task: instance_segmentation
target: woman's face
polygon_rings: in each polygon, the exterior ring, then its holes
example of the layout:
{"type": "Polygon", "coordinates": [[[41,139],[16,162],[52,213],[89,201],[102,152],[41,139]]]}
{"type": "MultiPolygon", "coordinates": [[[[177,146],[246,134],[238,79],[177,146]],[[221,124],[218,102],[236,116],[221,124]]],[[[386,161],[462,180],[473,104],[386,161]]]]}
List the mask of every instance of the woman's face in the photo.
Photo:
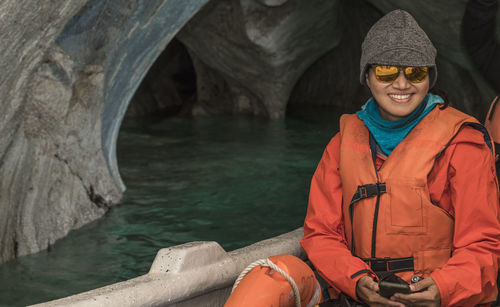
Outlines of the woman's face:
{"type": "Polygon", "coordinates": [[[414,111],[426,96],[429,89],[429,77],[427,76],[423,82],[417,83],[412,83],[406,79],[403,72],[401,71],[397,79],[391,83],[385,83],[376,79],[374,71],[369,69],[366,79],[366,83],[379,106],[379,111],[383,120],[394,121],[403,119],[414,111]]]}

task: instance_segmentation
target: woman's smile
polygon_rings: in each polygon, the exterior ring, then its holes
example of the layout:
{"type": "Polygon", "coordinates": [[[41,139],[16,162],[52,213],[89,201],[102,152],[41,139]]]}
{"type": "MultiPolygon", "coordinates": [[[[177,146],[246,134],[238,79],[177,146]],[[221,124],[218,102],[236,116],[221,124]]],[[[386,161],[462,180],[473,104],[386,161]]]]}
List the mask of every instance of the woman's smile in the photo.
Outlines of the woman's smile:
{"type": "Polygon", "coordinates": [[[409,102],[412,94],[408,94],[410,93],[406,94],[388,94],[388,95],[394,102],[399,103],[405,103],[409,102]]]}

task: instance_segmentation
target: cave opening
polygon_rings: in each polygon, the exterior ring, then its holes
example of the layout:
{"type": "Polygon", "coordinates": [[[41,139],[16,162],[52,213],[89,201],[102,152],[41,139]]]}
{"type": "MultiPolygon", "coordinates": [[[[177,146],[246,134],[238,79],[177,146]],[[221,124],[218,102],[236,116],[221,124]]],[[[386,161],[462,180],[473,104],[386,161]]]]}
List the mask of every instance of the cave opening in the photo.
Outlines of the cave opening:
{"type": "Polygon", "coordinates": [[[139,86],[129,104],[125,117],[125,119],[135,117],[146,117],[165,118],[188,113],[187,112],[196,99],[197,90],[196,81],[196,75],[192,60],[186,47],[177,38],[173,38],[162,53],[158,57],[149,70],[139,86]]]}
{"type": "MultiPolygon", "coordinates": [[[[216,241],[229,251],[301,227],[305,214],[309,181],[322,151],[337,123],[329,118],[310,121],[303,116],[272,120],[261,114],[233,107],[247,92],[233,92],[223,76],[190,53],[180,39],[174,38],[153,64],[136,91],[128,106],[117,141],[117,158],[121,176],[127,188],[120,206],[110,212],[108,219],[129,242],[139,242],[142,237],[154,245],[145,247],[143,242],[138,243],[153,256],[159,248],[194,241],[216,241]]],[[[133,243],[123,250],[137,252],[133,243]]]]}

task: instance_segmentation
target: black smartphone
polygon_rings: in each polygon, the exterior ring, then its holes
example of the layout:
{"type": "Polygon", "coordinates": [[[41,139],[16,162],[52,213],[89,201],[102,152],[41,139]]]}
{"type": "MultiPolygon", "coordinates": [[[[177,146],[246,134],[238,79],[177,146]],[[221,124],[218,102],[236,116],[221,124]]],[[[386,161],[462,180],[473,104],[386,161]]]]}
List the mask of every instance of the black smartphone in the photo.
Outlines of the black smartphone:
{"type": "Polygon", "coordinates": [[[408,284],[403,284],[395,283],[384,281],[380,281],[379,286],[379,294],[384,297],[389,298],[394,294],[397,293],[409,294],[411,292],[408,284]]]}

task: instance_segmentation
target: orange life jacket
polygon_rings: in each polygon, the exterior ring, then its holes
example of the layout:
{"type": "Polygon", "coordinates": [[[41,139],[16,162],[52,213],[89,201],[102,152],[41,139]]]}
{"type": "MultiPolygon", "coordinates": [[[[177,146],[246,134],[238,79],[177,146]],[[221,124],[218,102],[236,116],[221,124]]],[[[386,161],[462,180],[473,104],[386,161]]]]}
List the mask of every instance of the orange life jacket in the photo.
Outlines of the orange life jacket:
{"type": "Polygon", "coordinates": [[[477,120],[451,107],[442,110],[436,107],[414,128],[392,152],[380,168],[376,170],[371,148],[369,131],[364,124],[355,114],[343,115],[340,121],[341,148],[339,169],[342,181],[343,199],[343,211],[346,237],[352,253],[368,262],[377,261],[383,258],[411,259],[413,271],[402,270],[403,272],[392,271],[409,283],[413,275],[425,278],[434,270],[443,266],[451,256],[454,225],[454,219],[437,204],[433,204],[429,194],[427,178],[433,167],[434,163],[463,125],[472,125],[485,132],[485,140],[487,134],[477,120]]]}

